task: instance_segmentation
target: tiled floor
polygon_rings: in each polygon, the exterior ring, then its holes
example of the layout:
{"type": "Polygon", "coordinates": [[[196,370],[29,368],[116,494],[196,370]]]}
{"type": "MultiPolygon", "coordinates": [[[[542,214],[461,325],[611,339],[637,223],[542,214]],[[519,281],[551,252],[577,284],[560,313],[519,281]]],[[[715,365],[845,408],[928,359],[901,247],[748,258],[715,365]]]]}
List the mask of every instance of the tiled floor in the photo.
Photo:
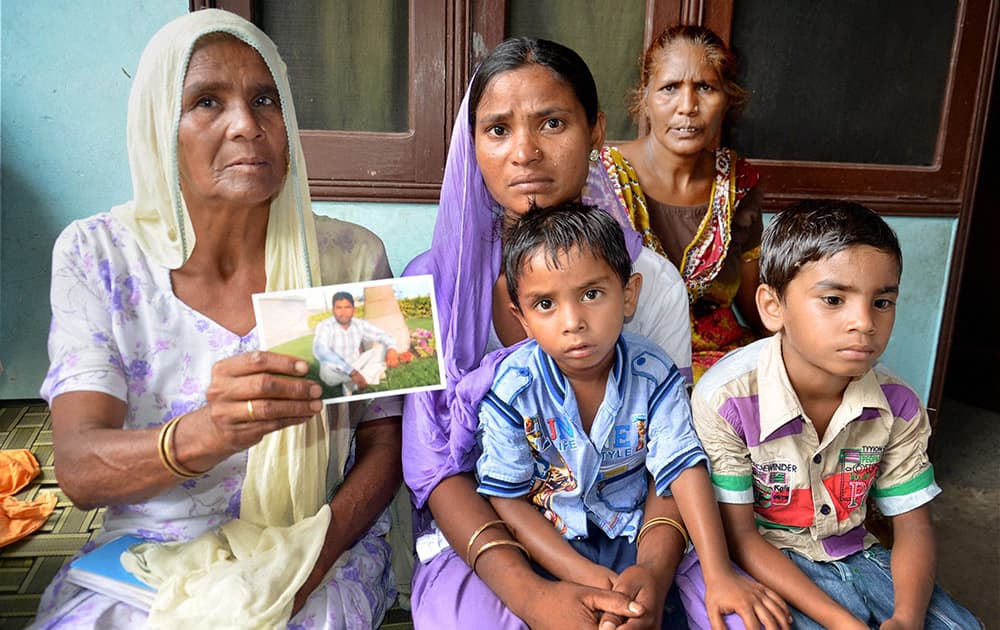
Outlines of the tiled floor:
{"type": "Polygon", "coordinates": [[[74,554],[100,525],[100,510],[86,511],[76,509],[58,489],[52,465],[52,444],[48,408],[43,404],[24,405],[0,403],[0,450],[31,449],[40,465],[41,472],[30,485],[15,496],[23,500],[33,499],[41,492],[55,492],[58,498],[56,509],[40,530],[25,538],[0,549],[0,630],[22,628],[33,618],[41,592],[68,558],[74,554]]]}

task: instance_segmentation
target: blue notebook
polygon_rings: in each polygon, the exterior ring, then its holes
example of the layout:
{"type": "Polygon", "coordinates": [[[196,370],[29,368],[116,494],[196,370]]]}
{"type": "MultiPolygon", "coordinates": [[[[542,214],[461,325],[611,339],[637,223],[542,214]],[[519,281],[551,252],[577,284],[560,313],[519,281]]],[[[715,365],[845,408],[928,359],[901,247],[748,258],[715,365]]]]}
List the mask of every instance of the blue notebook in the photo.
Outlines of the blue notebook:
{"type": "Polygon", "coordinates": [[[144,610],[149,610],[156,595],[155,589],[137,578],[123,567],[120,560],[121,554],[133,545],[147,541],[139,537],[127,535],[112,540],[88,553],[73,560],[67,573],[67,580],[94,591],[117,599],[144,610]]]}

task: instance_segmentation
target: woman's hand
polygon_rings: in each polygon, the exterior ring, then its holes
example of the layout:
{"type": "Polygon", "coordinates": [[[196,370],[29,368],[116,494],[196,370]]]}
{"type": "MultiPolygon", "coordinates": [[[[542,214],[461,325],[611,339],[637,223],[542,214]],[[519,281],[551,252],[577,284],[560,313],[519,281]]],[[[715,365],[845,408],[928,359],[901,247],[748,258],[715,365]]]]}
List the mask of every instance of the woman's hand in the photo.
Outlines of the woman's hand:
{"type": "MultiPolygon", "coordinates": [[[[307,420],[321,409],[321,386],[303,377],[309,371],[306,362],[295,357],[265,352],[252,352],[220,361],[214,365],[207,395],[208,405],[184,415],[178,422],[170,448],[175,460],[187,470],[199,472],[208,470],[231,455],[257,443],[266,433],[307,420]]],[[[102,392],[78,391],[58,395],[51,403],[57,478],[63,491],[82,509],[144,501],[177,485],[178,479],[164,467],[158,449],[161,426],[123,431],[127,408],[123,401],[102,392]]],[[[139,418],[139,422],[151,423],[162,418],[139,418]]]]}
{"type": "Polygon", "coordinates": [[[740,575],[733,570],[715,577],[710,583],[706,578],[706,591],[705,604],[712,630],[725,630],[724,614],[737,613],[747,628],[756,628],[763,627],[769,630],[788,630],[791,626],[791,618],[786,604],[782,598],[766,586],[740,575]]]}
{"type": "Polygon", "coordinates": [[[263,351],[255,351],[219,361],[213,366],[211,382],[206,393],[211,424],[211,437],[222,447],[232,453],[244,450],[259,442],[267,433],[307,421],[322,409],[322,387],[314,381],[303,378],[308,372],[308,362],[296,357],[263,351]]]}
{"type": "MultiPolygon", "coordinates": [[[[588,587],[573,582],[548,580],[536,573],[520,551],[507,545],[491,548],[476,560],[476,573],[494,592],[511,611],[535,630],[574,628],[595,628],[605,610],[624,618],[631,618],[644,613],[642,606],[620,593],[588,587]]],[[[499,517],[489,502],[476,492],[476,482],[470,474],[457,474],[441,480],[432,492],[428,502],[436,521],[454,549],[464,552],[472,533],[481,525],[499,517]]],[[[477,540],[477,546],[498,539],[513,539],[512,533],[491,526],[477,540]]]]}
{"type": "Polygon", "coordinates": [[[601,590],[615,590],[613,587],[619,577],[617,573],[608,568],[583,558],[587,565],[584,570],[580,570],[572,581],[582,585],[601,590]]]}
{"type": "Polygon", "coordinates": [[[647,629],[652,630],[661,628],[664,604],[670,583],[660,583],[652,571],[640,564],[636,564],[625,569],[617,578],[612,586],[613,590],[626,596],[641,605],[645,612],[640,616],[630,619],[623,618],[607,614],[602,620],[601,629],[619,628],[633,630],[647,629]]]}
{"type": "Polygon", "coordinates": [[[324,579],[330,568],[324,568],[321,564],[317,563],[313,567],[309,575],[296,593],[293,599],[293,604],[289,619],[293,619],[302,609],[313,592],[323,583],[324,579]]]}
{"type": "Polygon", "coordinates": [[[618,619],[628,620],[645,614],[646,610],[643,606],[621,593],[589,587],[566,581],[554,581],[541,579],[541,588],[533,591],[531,609],[517,614],[534,630],[561,630],[567,628],[587,628],[596,629],[606,611],[618,619]]]}

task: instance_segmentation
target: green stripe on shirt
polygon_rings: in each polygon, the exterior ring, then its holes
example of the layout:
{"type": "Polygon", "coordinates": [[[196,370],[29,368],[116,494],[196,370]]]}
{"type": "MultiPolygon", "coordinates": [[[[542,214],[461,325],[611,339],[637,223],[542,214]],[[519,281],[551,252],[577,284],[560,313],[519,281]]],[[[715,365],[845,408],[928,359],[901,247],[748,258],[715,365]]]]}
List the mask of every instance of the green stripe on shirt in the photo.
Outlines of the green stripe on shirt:
{"type": "Polygon", "coordinates": [[[877,499],[882,498],[903,496],[908,495],[923,489],[934,483],[934,475],[933,466],[929,466],[925,471],[908,481],[894,486],[883,488],[873,487],[871,491],[872,496],[877,499]]]}
{"type": "Polygon", "coordinates": [[[716,486],[724,490],[735,492],[739,492],[744,491],[752,487],[750,475],[731,475],[711,474],[711,482],[716,486]]]}

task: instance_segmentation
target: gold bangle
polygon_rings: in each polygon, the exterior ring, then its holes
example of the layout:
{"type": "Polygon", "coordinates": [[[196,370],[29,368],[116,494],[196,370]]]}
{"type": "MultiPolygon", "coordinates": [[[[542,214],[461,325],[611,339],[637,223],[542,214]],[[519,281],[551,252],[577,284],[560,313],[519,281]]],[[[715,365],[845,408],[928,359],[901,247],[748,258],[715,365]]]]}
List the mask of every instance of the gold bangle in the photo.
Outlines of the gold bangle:
{"type": "Polygon", "coordinates": [[[471,552],[474,543],[481,534],[488,528],[494,525],[507,525],[503,520],[498,519],[486,522],[474,531],[469,540],[467,545],[465,557],[470,566],[472,562],[471,557],[471,552]]]}
{"type": "Polygon", "coordinates": [[[183,465],[174,457],[172,448],[174,435],[181,420],[185,418],[187,414],[182,414],[171,421],[172,426],[169,430],[165,440],[164,449],[167,459],[175,473],[180,477],[189,479],[201,476],[203,473],[193,471],[183,465]]]}
{"type": "Polygon", "coordinates": [[[690,538],[686,530],[682,524],[672,518],[666,517],[656,517],[644,523],[641,528],[636,538],[636,548],[648,530],[659,525],[668,525],[676,529],[682,537],[684,541],[684,550],[690,545],[690,538]]]}
{"type": "Polygon", "coordinates": [[[160,432],[158,447],[161,462],[168,471],[175,476],[186,479],[187,477],[181,474],[181,471],[177,469],[170,452],[170,446],[178,417],[171,420],[164,424],[160,432]]]}
{"type": "Polygon", "coordinates": [[[471,563],[471,567],[474,573],[476,572],[476,565],[480,556],[487,550],[500,546],[512,546],[521,550],[524,554],[530,563],[531,558],[529,552],[521,543],[511,539],[501,539],[488,542],[479,547],[471,563]]]}
{"type": "Polygon", "coordinates": [[[174,424],[174,419],[164,424],[160,430],[158,442],[158,451],[161,463],[168,471],[175,476],[180,476],[169,458],[167,444],[172,437],[172,433],[174,424]]]}
{"type": "Polygon", "coordinates": [[[174,433],[178,424],[187,414],[183,414],[174,418],[164,425],[160,432],[159,445],[159,449],[161,461],[168,470],[177,477],[184,479],[192,479],[200,476],[204,473],[194,472],[181,465],[174,457],[172,451],[172,444],[174,433]]]}
{"type": "Polygon", "coordinates": [[[167,459],[164,447],[166,440],[166,435],[173,421],[171,420],[161,426],[158,436],[158,441],[157,448],[161,463],[168,471],[175,474],[167,459]]]}

